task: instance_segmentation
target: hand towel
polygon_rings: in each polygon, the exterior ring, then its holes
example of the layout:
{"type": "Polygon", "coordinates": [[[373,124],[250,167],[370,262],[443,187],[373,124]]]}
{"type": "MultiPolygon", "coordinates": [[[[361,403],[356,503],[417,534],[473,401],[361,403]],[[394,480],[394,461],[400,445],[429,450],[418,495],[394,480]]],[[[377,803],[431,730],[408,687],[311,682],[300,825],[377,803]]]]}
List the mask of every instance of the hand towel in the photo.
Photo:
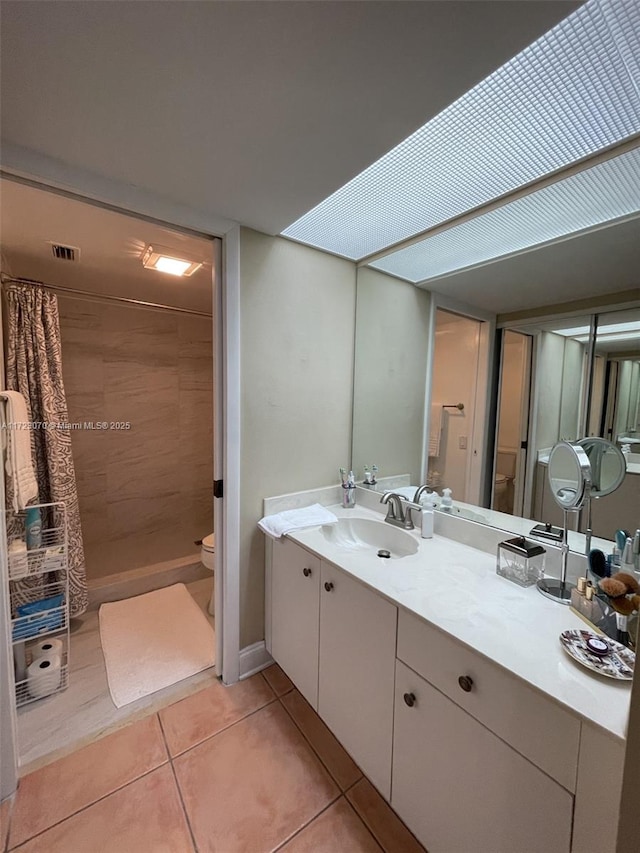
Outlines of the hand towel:
{"type": "Polygon", "coordinates": [[[18,392],[5,390],[0,393],[0,398],[5,399],[6,471],[12,482],[13,511],[17,512],[25,509],[30,502],[38,498],[38,488],[33,466],[31,451],[31,435],[28,427],[29,417],[26,402],[22,394],[18,392]]]}
{"type": "Polygon", "coordinates": [[[262,518],[258,523],[261,530],[267,535],[275,539],[279,539],[293,530],[314,526],[337,523],[338,519],[334,514],[321,505],[317,503],[307,507],[285,511],[262,518]]]}
{"type": "Polygon", "coordinates": [[[428,457],[438,457],[440,452],[440,443],[442,427],[443,408],[441,404],[433,404],[431,407],[430,417],[429,434],[429,446],[428,457]]]}

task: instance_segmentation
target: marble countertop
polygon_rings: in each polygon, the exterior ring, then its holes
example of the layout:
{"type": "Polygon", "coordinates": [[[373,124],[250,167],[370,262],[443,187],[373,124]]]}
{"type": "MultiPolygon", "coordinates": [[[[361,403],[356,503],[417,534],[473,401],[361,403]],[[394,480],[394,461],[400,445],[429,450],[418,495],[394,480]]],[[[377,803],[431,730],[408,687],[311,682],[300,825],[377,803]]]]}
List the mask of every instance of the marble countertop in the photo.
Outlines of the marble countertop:
{"type": "MultiPolygon", "coordinates": [[[[535,587],[523,588],[497,575],[493,555],[437,534],[431,539],[422,539],[417,530],[410,533],[418,542],[417,554],[401,558],[378,559],[370,549],[354,548],[348,550],[331,542],[318,526],[288,534],[290,539],[340,568],[395,604],[433,625],[528,683],[571,711],[620,739],[625,739],[629,711],[631,682],[618,682],[591,673],[576,663],[563,651],[558,638],[563,630],[585,628],[585,623],[566,606],[555,603],[541,595],[535,587]]],[[[354,509],[329,506],[338,517],[357,517],[384,521],[379,512],[359,506],[354,509]]]]}

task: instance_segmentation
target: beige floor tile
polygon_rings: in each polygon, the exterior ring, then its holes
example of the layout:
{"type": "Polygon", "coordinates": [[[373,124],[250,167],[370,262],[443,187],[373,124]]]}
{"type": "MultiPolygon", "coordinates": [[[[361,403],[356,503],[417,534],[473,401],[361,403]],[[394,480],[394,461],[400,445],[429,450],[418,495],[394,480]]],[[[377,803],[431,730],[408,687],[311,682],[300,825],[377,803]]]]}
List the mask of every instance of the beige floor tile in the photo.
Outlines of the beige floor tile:
{"type": "Polygon", "coordinates": [[[368,780],[363,778],[352,788],[347,792],[346,796],[385,852],[386,853],[425,853],[424,849],[406,827],[391,808],[368,780]]]}
{"type": "Polygon", "coordinates": [[[280,849],[281,853],[380,853],[380,847],[346,800],[341,798],[315,819],[296,836],[280,849]]]}
{"type": "Polygon", "coordinates": [[[0,804],[0,851],[5,851],[7,843],[12,804],[12,800],[8,798],[0,804]]]}
{"type": "Polygon", "coordinates": [[[50,829],[20,848],[20,853],[194,853],[191,838],[171,768],[167,764],[50,829]]]}
{"type": "Polygon", "coordinates": [[[297,690],[281,696],[281,701],[343,791],[352,786],[363,774],[329,729],[297,690]]]}
{"type": "Polygon", "coordinates": [[[258,674],[226,688],[219,680],[211,686],[192,695],[162,710],[160,716],[170,754],[174,757],[219,732],[274,700],[274,695],[262,676],[258,674]]]}
{"type": "Polygon", "coordinates": [[[157,716],[153,715],[124,728],[81,749],[23,778],[20,783],[10,831],[10,846],[15,846],[43,831],[165,762],[168,758],[157,716]]]}
{"type": "Polygon", "coordinates": [[[279,703],[273,703],[176,759],[173,764],[199,852],[218,851],[222,853],[267,853],[283,843],[315,817],[338,796],[338,790],[300,733],[279,703]]]}
{"type": "Polygon", "coordinates": [[[279,697],[292,690],[295,687],[288,677],[278,665],[275,664],[262,671],[262,673],[275,693],[279,697]]]}

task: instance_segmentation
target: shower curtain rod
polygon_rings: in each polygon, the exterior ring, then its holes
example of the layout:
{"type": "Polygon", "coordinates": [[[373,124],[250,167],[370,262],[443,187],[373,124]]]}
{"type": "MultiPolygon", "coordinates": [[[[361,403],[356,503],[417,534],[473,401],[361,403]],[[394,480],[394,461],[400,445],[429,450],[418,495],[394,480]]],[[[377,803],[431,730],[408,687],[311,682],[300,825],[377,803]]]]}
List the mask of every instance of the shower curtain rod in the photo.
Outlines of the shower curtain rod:
{"type": "Polygon", "coordinates": [[[90,298],[94,300],[130,304],[148,308],[163,310],[184,314],[212,318],[212,314],[195,310],[139,300],[129,298],[96,293],[57,285],[51,285],[40,281],[1,274],[1,285],[10,283],[25,284],[42,287],[44,289],[65,294],[90,298]]]}

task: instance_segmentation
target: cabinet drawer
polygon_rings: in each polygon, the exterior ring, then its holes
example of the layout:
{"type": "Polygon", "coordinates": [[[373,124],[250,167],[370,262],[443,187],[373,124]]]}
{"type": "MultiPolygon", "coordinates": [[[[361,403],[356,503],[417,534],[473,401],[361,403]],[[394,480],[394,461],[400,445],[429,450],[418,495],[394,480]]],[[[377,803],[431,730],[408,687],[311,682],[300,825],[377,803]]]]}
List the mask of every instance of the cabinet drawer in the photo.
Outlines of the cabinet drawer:
{"type": "Polygon", "coordinates": [[[580,720],[524,683],[439,630],[405,611],[399,611],[397,657],[418,673],[568,790],[575,793],[580,733],[580,720]],[[471,680],[459,684],[462,677],[471,680]],[[472,688],[467,693],[462,687],[472,688]]]}
{"type": "Polygon", "coordinates": [[[392,791],[391,804],[430,853],[569,853],[571,835],[573,796],[414,672],[398,661],[396,669],[396,687],[392,791]]]}

